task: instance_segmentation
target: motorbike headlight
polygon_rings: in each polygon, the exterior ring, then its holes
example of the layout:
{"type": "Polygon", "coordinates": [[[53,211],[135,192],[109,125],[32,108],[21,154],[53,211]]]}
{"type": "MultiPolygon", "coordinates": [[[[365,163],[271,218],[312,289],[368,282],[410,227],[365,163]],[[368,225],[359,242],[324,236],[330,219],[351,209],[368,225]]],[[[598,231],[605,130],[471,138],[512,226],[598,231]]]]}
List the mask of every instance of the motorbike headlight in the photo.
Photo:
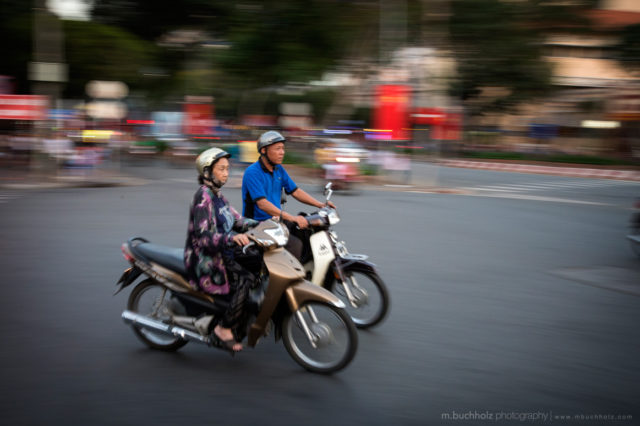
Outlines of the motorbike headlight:
{"type": "Polygon", "coordinates": [[[267,229],[264,232],[271,237],[274,242],[279,246],[283,246],[287,244],[289,234],[288,229],[281,225],[275,228],[267,229]]]}
{"type": "Polygon", "coordinates": [[[340,219],[336,211],[332,209],[328,214],[329,224],[332,225],[337,224],[340,220],[340,219]]]}

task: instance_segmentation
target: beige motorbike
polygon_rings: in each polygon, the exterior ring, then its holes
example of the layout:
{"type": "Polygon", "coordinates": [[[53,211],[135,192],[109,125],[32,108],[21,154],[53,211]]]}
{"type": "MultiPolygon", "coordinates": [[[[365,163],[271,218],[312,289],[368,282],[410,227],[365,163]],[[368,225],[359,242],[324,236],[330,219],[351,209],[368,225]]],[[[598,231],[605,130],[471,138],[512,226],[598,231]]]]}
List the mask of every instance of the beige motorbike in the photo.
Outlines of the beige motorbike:
{"type": "MultiPolygon", "coordinates": [[[[273,219],[261,223],[247,233],[252,242],[250,250],[258,249],[262,255],[258,283],[252,291],[251,316],[247,324],[247,345],[254,348],[260,338],[272,332],[277,341],[282,340],[289,354],[296,362],[309,371],[326,374],[341,370],[351,362],[357,350],[358,338],[356,329],[341,300],[330,292],[306,280],[303,266],[284,248],[289,236],[287,227],[273,219]]],[[[212,296],[193,290],[187,282],[182,249],[153,244],[137,236],[121,246],[124,256],[131,265],[120,278],[116,294],[142,276],[148,277],[134,287],[129,297],[127,309],[121,314],[126,324],[130,324],[138,337],[151,348],[168,351],[175,351],[191,341],[222,348],[212,332],[217,319],[228,305],[228,296],[212,296]]]]}

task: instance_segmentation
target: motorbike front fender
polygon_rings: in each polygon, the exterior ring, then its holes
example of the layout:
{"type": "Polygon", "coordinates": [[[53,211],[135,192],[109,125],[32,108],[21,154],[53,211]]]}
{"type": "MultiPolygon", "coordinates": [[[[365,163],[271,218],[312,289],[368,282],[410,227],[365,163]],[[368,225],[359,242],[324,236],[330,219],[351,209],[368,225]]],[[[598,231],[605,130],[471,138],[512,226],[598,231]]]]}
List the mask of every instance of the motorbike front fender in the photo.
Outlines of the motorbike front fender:
{"type": "Polygon", "coordinates": [[[358,254],[348,254],[344,256],[337,258],[335,262],[340,262],[341,269],[356,269],[375,273],[375,264],[367,260],[369,256],[358,254]]]}
{"type": "Polygon", "coordinates": [[[329,289],[331,286],[334,279],[340,279],[337,271],[342,271],[355,270],[377,274],[375,264],[366,260],[369,257],[366,255],[352,254],[348,254],[335,259],[332,266],[332,270],[326,274],[323,287],[329,289]]]}
{"type": "Polygon", "coordinates": [[[298,282],[288,287],[285,291],[286,299],[291,312],[295,312],[305,303],[311,301],[326,303],[343,309],[347,306],[343,303],[339,298],[329,291],[306,280],[301,280],[298,282]]]}
{"type": "MultiPolygon", "coordinates": [[[[294,283],[287,286],[283,296],[291,312],[295,312],[305,303],[311,301],[330,304],[339,308],[344,309],[346,306],[339,298],[327,290],[304,279],[300,279],[294,283]]],[[[264,335],[266,328],[268,319],[270,318],[277,303],[270,303],[265,301],[259,314],[254,323],[250,326],[247,339],[247,343],[249,347],[254,347],[260,337],[264,335]],[[267,305],[271,304],[271,310],[267,305]]],[[[282,296],[277,299],[281,300],[282,296]]]]}

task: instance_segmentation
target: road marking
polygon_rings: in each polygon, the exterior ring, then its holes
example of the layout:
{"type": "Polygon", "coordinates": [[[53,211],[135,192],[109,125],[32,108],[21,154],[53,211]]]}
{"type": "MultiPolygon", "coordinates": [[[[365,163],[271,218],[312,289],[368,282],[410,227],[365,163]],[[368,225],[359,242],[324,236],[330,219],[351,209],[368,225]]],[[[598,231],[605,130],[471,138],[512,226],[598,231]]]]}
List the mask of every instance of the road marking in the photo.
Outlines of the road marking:
{"type": "MultiPolygon", "coordinates": [[[[565,198],[538,196],[518,193],[509,191],[489,190],[491,192],[481,193],[473,193],[472,191],[457,191],[435,190],[407,190],[402,192],[408,193],[425,194],[441,194],[464,195],[479,197],[483,197],[509,199],[550,202],[574,204],[602,206],[613,206],[613,204],[589,201],[579,200],[565,198]]],[[[479,188],[472,188],[477,191],[479,188]]],[[[466,188],[461,189],[465,190],[466,188]]]]}
{"type": "Polygon", "coordinates": [[[515,190],[507,187],[465,187],[462,189],[469,191],[477,191],[498,192],[502,192],[513,193],[514,191],[515,190]],[[501,188],[509,188],[507,189],[499,189],[501,188]]]}
{"type": "Polygon", "coordinates": [[[512,199],[524,200],[537,201],[554,202],[576,204],[592,205],[605,206],[611,206],[611,204],[605,203],[587,201],[563,198],[551,197],[538,196],[521,194],[515,193],[489,193],[487,194],[468,194],[472,196],[485,197],[497,198],[512,199]]]}
{"type": "Polygon", "coordinates": [[[16,194],[0,194],[0,203],[6,203],[12,200],[20,197],[22,195],[16,194]]]}
{"type": "Polygon", "coordinates": [[[489,185],[470,187],[466,187],[463,189],[470,191],[492,192],[501,193],[517,193],[535,191],[563,191],[561,192],[580,190],[586,190],[594,188],[615,187],[632,185],[639,186],[636,182],[598,180],[590,182],[579,181],[557,182],[539,183],[535,182],[519,184],[495,185],[489,185]]]}

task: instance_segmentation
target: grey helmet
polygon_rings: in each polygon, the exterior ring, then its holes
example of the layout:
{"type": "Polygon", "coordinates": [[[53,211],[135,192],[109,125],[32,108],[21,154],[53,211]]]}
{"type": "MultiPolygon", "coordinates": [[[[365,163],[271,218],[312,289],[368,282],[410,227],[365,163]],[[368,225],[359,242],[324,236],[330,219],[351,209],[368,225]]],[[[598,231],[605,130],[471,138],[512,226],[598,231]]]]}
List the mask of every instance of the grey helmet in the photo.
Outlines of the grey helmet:
{"type": "Polygon", "coordinates": [[[257,149],[258,153],[261,153],[261,149],[269,146],[276,143],[281,142],[285,142],[286,140],[283,135],[276,131],[267,131],[261,135],[257,143],[257,149]]]}
{"type": "Polygon", "coordinates": [[[218,188],[222,187],[223,183],[219,182],[209,173],[209,176],[205,176],[205,169],[209,168],[217,161],[222,158],[228,158],[232,155],[221,149],[216,147],[212,147],[202,152],[196,159],[196,168],[200,177],[202,177],[205,182],[211,182],[214,186],[218,188]]]}

